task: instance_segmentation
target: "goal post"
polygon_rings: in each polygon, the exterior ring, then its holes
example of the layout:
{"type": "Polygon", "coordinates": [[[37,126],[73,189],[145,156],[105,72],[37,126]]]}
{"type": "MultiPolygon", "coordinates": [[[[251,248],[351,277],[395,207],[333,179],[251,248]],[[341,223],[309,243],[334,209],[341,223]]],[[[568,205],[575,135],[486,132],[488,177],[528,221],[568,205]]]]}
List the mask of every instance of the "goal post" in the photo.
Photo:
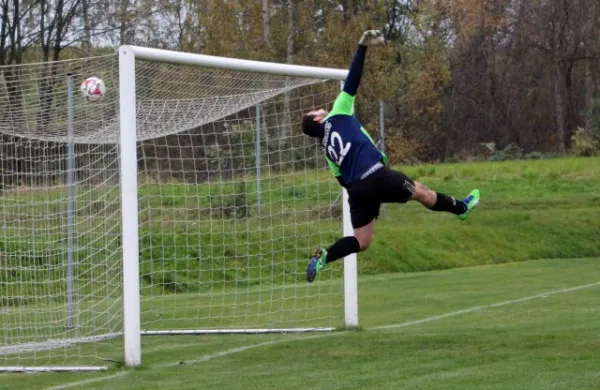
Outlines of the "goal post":
{"type": "Polygon", "coordinates": [[[139,271],[138,194],[136,109],[132,109],[137,106],[136,98],[135,55],[132,49],[127,47],[120,47],[119,52],[119,76],[120,154],[122,231],[123,277],[123,299],[124,357],[126,366],[137,366],[141,364],[140,301],[139,271]]]}
{"type": "MultiPolygon", "coordinates": [[[[121,128],[120,144],[121,174],[121,194],[132,194],[121,198],[123,217],[123,275],[125,287],[124,292],[124,321],[125,361],[128,366],[136,366],[141,364],[141,345],[140,316],[138,228],[137,212],[138,208],[137,196],[132,195],[137,193],[137,150],[136,139],[137,129],[135,112],[130,107],[136,107],[136,60],[221,69],[255,73],[276,74],[286,76],[338,80],[343,84],[347,74],[346,70],[322,68],[236,59],[133,46],[120,46],[119,53],[120,124],[121,128]]],[[[344,298],[345,324],[347,328],[358,328],[357,272],[356,253],[344,258],[344,298]]],[[[334,330],[327,328],[290,328],[288,329],[248,329],[202,330],[148,331],[144,334],[234,334],[281,332],[285,333],[330,330],[334,330]]],[[[343,188],[343,235],[352,234],[347,193],[343,188]]],[[[260,122],[259,109],[257,109],[257,127],[260,122]]]]}

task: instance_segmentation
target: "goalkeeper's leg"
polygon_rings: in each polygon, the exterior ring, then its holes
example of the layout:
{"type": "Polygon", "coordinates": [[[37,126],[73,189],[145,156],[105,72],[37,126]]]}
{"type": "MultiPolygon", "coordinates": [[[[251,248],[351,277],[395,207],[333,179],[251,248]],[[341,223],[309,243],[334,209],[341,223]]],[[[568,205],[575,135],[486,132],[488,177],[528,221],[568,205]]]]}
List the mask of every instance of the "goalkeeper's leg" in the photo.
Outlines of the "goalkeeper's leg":
{"type": "Polygon", "coordinates": [[[462,220],[466,220],[468,216],[473,209],[479,203],[480,193],[478,189],[474,189],[467,197],[462,200],[458,200],[453,197],[440,192],[436,192],[430,189],[422,183],[414,181],[415,190],[411,198],[411,200],[417,201],[426,207],[433,211],[438,211],[449,212],[456,215],[462,220]]]}
{"type": "Polygon", "coordinates": [[[347,256],[351,254],[366,250],[370,245],[372,241],[375,223],[375,218],[370,223],[357,229],[354,229],[354,235],[344,237],[340,239],[327,249],[322,248],[318,248],[309,261],[307,272],[307,281],[312,282],[316,276],[327,264],[347,256]]]}
{"type": "Polygon", "coordinates": [[[340,239],[327,249],[318,247],[314,254],[309,261],[307,272],[307,281],[312,282],[316,276],[327,264],[347,256],[351,254],[366,250],[371,244],[373,237],[375,222],[379,214],[380,204],[377,192],[356,193],[355,191],[349,190],[349,200],[351,220],[354,230],[354,235],[344,237],[340,239]]]}
{"type": "Polygon", "coordinates": [[[433,191],[421,182],[414,181],[403,173],[386,167],[374,175],[376,180],[369,186],[374,190],[382,194],[381,202],[386,203],[405,203],[408,201],[417,201],[432,211],[437,211],[448,212],[457,215],[460,219],[465,220],[473,209],[479,203],[480,195],[479,190],[475,189],[465,198],[460,200],[440,192],[433,191]]]}

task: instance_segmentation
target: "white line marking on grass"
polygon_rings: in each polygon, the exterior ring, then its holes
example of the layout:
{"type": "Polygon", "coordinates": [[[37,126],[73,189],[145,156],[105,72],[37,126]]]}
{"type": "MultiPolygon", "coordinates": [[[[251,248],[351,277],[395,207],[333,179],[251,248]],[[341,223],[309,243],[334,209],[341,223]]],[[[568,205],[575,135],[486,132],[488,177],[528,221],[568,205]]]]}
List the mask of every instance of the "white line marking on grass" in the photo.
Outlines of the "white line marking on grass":
{"type": "MultiPolygon", "coordinates": [[[[389,325],[367,328],[366,331],[383,330],[412,326],[435,321],[492,308],[500,307],[541,298],[546,298],[550,296],[560,294],[587,289],[600,285],[600,281],[593,283],[574,287],[551,291],[513,300],[508,300],[490,304],[477,306],[427,318],[389,325]]],[[[150,366],[150,368],[165,368],[179,366],[183,366],[210,361],[225,356],[232,355],[256,348],[280,344],[288,342],[303,341],[320,338],[355,333],[351,331],[342,331],[338,332],[323,333],[306,337],[296,337],[273,340],[241,347],[233,348],[201,356],[193,360],[184,360],[177,362],[150,366]]],[[[113,375],[95,378],[48,388],[45,390],[60,390],[82,385],[110,380],[128,375],[134,371],[130,370],[113,375]]]]}
{"type": "Polygon", "coordinates": [[[440,315],[418,320],[410,321],[398,324],[374,327],[367,329],[370,330],[380,330],[404,327],[421,324],[469,313],[480,311],[486,309],[499,307],[527,301],[542,298],[546,298],[553,295],[586,289],[600,285],[600,282],[594,283],[568,288],[542,293],[536,295],[513,300],[509,300],[491,304],[477,306],[440,315]]]}
{"type": "Polygon", "coordinates": [[[282,342],[281,340],[274,340],[250,345],[223,350],[215,353],[201,356],[197,359],[191,360],[182,360],[178,362],[173,363],[166,363],[155,366],[158,368],[164,368],[198,363],[211,360],[220,357],[240,353],[252,349],[275,344],[282,342]]]}
{"type": "Polygon", "coordinates": [[[184,366],[190,364],[194,364],[213,360],[220,357],[240,353],[252,349],[289,342],[300,340],[302,341],[319,338],[351,333],[347,331],[339,331],[341,332],[323,333],[306,337],[298,337],[286,339],[273,340],[260,343],[233,348],[201,356],[197,359],[191,360],[184,360],[174,363],[167,363],[155,366],[157,368],[164,368],[178,366],[184,366]]]}
{"type": "Polygon", "coordinates": [[[123,371],[116,374],[83,380],[81,381],[64,384],[51,387],[44,389],[47,390],[60,390],[74,387],[79,386],[91,384],[93,383],[106,381],[119,378],[124,377],[130,374],[133,370],[123,371]]]}

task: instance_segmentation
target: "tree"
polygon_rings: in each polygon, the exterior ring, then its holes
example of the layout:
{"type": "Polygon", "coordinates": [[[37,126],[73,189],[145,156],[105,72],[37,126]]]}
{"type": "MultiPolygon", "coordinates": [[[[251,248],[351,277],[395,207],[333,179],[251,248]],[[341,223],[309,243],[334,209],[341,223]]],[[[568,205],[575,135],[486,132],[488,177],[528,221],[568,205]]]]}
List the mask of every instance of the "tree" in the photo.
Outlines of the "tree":
{"type": "Polygon", "coordinates": [[[270,49],[272,45],[271,46],[270,33],[270,24],[271,14],[269,4],[269,0],[262,0],[263,24],[263,42],[265,46],[270,49]]]}
{"type": "Polygon", "coordinates": [[[31,20],[32,11],[38,6],[39,1],[0,0],[0,20],[2,20],[2,25],[0,28],[0,65],[16,65],[5,67],[2,72],[7,90],[8,103],[10,107],[11,121],[16,126],[24,126],[25,119],[23,101],[23,89],[21,83],[21,69],[18,65],[22,63],[26,51],[34,44],[36,36],[36,29],[34,21],[31,20]]]}
{"type": "MultiPolygon", "coordinates": [[[[287,0],[287,9],[288,31],[287,40],[286,63],[293,63],[295,59],[296,49],[296,39],[298,32],[297,25],[298,9],[298,4],[297,0],[287,0]]],[[[291,126],[291,97],[290,92],[285,92],[284,98],[283,121],[280,137],[280,150],[285,150],[285,143],[292,131],[291,126]]]]}
{"type": "Polygon", "coordinates": [[[574,87],[573,80],[575,67],[579,62],[594,60],[595,54],[589,50],[586,54],[586,41],[593,32],[597,17],[597,2],[590,0],[559,0],[551,2],[541,2],[529,7],[527,17],[522,28],[523,37],[529,46],[542,54],[552,66],[552,88],[555,111],[556,143],[557,150],[561,154],[565,154],[567,134],[572,131],[578,115],[574,109],[574,87]]]}

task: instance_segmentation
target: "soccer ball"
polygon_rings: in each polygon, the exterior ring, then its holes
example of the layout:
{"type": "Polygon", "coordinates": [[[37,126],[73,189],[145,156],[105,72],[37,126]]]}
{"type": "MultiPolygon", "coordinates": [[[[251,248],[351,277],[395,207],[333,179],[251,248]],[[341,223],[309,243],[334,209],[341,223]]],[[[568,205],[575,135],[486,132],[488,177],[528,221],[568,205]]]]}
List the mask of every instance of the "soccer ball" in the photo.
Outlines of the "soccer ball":
{"type": "Polygon", "coordinates": [[[96,102],[102,100],[105,94],[106,90],[104,83],[100,78],[92,76],[93,77],[89,77],[82,82],[80,86],[80,90],[82,93],[85,99],[91,102],[96,102]]]}

